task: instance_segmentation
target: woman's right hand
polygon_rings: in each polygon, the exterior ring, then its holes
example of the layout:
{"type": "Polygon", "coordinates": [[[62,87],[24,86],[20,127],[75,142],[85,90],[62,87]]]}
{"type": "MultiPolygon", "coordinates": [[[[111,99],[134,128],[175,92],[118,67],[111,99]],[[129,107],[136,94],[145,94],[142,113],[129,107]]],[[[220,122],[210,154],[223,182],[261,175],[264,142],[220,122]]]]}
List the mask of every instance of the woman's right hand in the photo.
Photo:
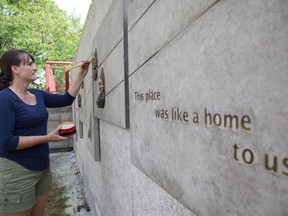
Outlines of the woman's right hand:
{"type": "Polygon", "coordinates": [[[61,126],[58,127],[49,133],[47,135],[48,142],[56,142],[63,141],[69,139],[69,137],[60,136],[59,133],[60,128],[61,130],[61,126]]]}
{"type": "Polygon", "coordinates": [[[71,137],[67,136],[69,137],[60,136],[59,133],[60,128],[61,130],[61,126],[58,127],[46,135],[45,136],[41,135],[31,136],[20,136],[19,138],[19,142],[16,149],[17,150],[25,149],[36,145],[48,142],[56,142],[68,140],[71,137]]]}

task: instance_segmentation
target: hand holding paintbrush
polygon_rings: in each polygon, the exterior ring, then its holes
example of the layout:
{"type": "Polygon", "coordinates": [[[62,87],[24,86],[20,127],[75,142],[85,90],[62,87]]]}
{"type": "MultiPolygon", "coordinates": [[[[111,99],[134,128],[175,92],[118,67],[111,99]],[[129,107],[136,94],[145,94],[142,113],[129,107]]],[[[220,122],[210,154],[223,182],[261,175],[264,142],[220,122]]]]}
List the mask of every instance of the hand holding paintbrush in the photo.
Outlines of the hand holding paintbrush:
{"type": "Polygon", "coordinates": [[[73,66],[69,68],[69,70],[79,67],[81,67],[83,65],[83,61],[85,63],[88,63],[89,66],[90,63],[94,63],[95,62],[95,58],[93,57],[90,58],[90,59],[82,61],[82,62],[73,66]]]}
{"type": "Polygon", "coordinates": [[[83,86],[83,80],[86,75],[87,74],[90,63],[91,63],[95,61],[95,58],[90,58],[89,60],[85,60],[78,64],[74,66],[69,69],[70,71],[73,68],[80,67],[78,74],[74,77],[73,81],[68,90],[69,94],[74,97],[76,97],[78,93],[81,86],[83,86]]]}

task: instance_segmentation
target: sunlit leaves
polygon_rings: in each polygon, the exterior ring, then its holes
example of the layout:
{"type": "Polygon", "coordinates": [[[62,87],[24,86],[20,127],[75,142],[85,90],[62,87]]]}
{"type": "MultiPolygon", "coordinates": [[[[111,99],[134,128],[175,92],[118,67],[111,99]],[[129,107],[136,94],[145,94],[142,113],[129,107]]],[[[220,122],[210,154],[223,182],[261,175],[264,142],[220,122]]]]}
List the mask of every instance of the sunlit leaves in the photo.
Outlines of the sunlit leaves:
{"type": "Polygon", "coordinates": [[[80,23],[80,17],[74,16],[68,16],[65,11],[61,10],[52,0],[0,0],[0,55],[4,52],[13,48],[26,50],[34,55],[36,62],[35,62],[40,72],[44,67],[45,61],[72,61],[76,51],[82,31],[82,27],[80,23]]]}

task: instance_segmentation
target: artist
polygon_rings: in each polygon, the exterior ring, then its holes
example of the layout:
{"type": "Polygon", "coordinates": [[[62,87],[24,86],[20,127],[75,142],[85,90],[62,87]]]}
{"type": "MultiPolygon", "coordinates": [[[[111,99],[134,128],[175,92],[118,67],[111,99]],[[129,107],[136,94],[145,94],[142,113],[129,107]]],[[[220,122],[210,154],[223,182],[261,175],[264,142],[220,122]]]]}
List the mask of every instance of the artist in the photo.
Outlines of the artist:
{"type": "Polygon", "coordinates": [[[51,190],[51,175],[49,163],[49,148],[48,143],[62,141],[70,138],[58,135],[59,127],[47,134],[47,127],[48,113],[45,107],[61,107],[71,105],[77,95],[84,77],[86,76],[90,62],[86,60],[82,62],[78,73],[72,84],[66,93],[62,95],[47,93],[41,90],[28,88],[29,84],[36,80],[36,68],[34,64],[34,57],[29,53],[23,50],[10,50],[2,55],[0,59],[0,163],[0,216],[42,216],[48,198],[48,194],[51,190]]]}

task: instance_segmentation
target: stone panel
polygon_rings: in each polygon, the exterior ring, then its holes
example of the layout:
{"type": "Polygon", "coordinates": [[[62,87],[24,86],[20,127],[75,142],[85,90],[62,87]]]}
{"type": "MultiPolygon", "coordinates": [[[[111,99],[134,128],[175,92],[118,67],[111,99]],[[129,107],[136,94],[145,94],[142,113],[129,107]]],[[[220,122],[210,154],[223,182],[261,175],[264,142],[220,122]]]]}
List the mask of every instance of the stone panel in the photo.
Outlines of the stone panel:
{"type": "Polygon", "coordinates": [[[97,80],[92,80],[93,89],[94,115],[95,117],[105,121],[110,122],[121,127],[125,127],[125,97],[123,83],[124,77],[123,40],[122,42],[123,32],[123,1],[114,1],[99,28],[93,40],[93,48],[97,53],[98,65],[97,74],[98,72],[97,80]],[[100,93],[98,87],[98,80],[100,76],[101,70],[103,70],[105,75],[105,89],[106,93],[105,102],[105,107],[101,108],[97,107],[96,102],[100,93]],[[118,87],[122,85],[122,88],[118,87]]]}
{"type": "Polygon", "coordinates": [[[123,52],[123,43],[121,42],[101,65],[98,70],[98,77],[100,76],[99,74],[103,68],[105,76],[106,95],[105,100],[105,108],[97,108],[96,103],[97,99],[100,93],[98,89],[97,80],[93,81],[94,95],[94,116],[102,120],[104,120],[119,126],[125,128],[125,99],[123,79],[124,77],[123,52]]]}
{"type": "Polygon", "coordinates": [[[85,102],[89,101],[89,97],[88,99],[85,93],[85,89],[80,89],[80,90],[77,96],[77,102],[75,99],[75,103],[77,103],[76,109],[79,114],[79,120],[86,125],[89,123],[88,118],[89,118],[88,113],[89,115],[89,110],[85,108],[88,107],[85,102]],[[79,103],[80,104],[82,105],[79,107],[77,107],[79,103]]]}
{"type": "MultiPolygon", "coordinates": [[[[132,73],[148,59],[156,53],[184,29],[193,22],[212,5],[218,2],[218,0],[198,0],[191,2],[191,0],[181,0],[180,4],[178,0],[155,1],[155,2],[132,28],[129,33],[129,72],[132,73]]],[[[133,9],[140,4],[139,1],[132,1],[129,7],[133,9]]],[[[137,11],[130,16],[129,19],[134,20],[138,15],[137,11]]],[[[141,3],[143,8],[148,6],[141,3]]],[[[146,5],[152,1],[148,1],[146,5]]]]}
{"type": "MultiPolygon", "coordinates": [[[[287,87],[288,79],[288,50],[287,2],[278,0],[268,1],[245,1],[221,1],[190,25],[130,77],[131,139],[131,161],[142,171],[197,215],[219,215],[223,216],[238,215],[244,216],[257,215],[287,215],[288,189],[288,158],[287,145],[288,91],[287,87]]],[[[140,63],[137,59],[130,60],[132,66],[140,63]]],[[[134,46],[131,53],[136,54],[134,46]]]]}
{"type": "Polygon", "coordinates": [[[93,49],[97,49],[99,65],[103,64],[102,63],[108,56],[118,44],[122,39],[123,35],[123,1],[121,1],[115,0],[112,4],[99,28],[96,33],[95,37],[93,39],[93,49]]]}
{"type": "Polygon", "coordinates": [[[156,0],[148,0],[144,1],[140,0],[130,0],[129,4],[128,13],[128,29],[131,29],[136,23],[145,13],[151,6],[156,0]]]}

